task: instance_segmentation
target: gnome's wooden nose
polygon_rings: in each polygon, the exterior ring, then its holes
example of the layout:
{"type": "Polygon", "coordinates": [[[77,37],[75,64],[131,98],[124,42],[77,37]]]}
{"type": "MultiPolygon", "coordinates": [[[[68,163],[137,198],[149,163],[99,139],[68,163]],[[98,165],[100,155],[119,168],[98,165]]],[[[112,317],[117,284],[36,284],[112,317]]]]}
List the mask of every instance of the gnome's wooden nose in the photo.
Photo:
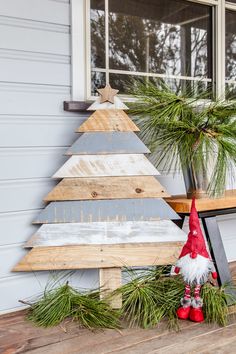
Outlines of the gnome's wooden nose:
{"type": "Polygon", "coordinates": [[[195,252],[191,252],[190,255],[191,258],[194,259],[197,257],[197,253],[195,252]]]}

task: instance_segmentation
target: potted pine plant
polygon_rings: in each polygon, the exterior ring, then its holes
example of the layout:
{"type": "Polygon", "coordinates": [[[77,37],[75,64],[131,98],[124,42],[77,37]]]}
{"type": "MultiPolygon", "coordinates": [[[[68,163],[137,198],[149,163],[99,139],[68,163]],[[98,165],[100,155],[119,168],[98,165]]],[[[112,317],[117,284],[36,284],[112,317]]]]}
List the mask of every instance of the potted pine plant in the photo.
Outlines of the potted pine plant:
{"type": "MultiPolygon", "coordinates": [[[[176,94],[169,89],[166,85],[162,84],[155,85],[149,82],[136,82],[134,95],[136,99],[135,104],[132,105],[132,111],[141,130],[142,138],[152,151],[154,160],[157,167],[162,166],[162,169],[178,171],[182,168],[184,178],[188,197],[202,198],[207,196],[216,197],[222,196],[225,190],[227,177],[233,177],[236,160],[236,103],[232,101],[219,100],[213,101],[203,100],[203,95],[196,97],[183,94],[176,94]]],[[[209,99],[209,91],[207,95],[209,99]]]]}

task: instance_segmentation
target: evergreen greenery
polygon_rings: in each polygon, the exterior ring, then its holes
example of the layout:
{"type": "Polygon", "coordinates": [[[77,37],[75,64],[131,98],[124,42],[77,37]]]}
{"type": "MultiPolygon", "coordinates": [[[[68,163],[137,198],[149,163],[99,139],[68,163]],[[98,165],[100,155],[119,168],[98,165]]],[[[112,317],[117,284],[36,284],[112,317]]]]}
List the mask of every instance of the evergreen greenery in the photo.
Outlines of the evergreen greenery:
{"type": "Polygon", "coordinates": [[[99,292],[82,293],[73,288],[67,283],[63,285],[60,285],[54,289],[46,290],[41,298],[38,299],[31,304],[31,308],[28,314],[27,318],[38,326],[47,327],[54,326],[60,323],[67,318],[69,318],[74,321],[77,321],[80,326],[92,329],[93,328],[119,328],[119,313],[111,308],[105,301],[99,300],[99,292]]]}
{"type": "MultiPolygon", "coordinates": [[[[184,292],[184,284],[181,276],[175,276],[171,277],[166,275],[166,267],[158,267],[138,274],[133,270],[129,270],[127,273],[131,280],[115,292],[122,294],[123,301],[122,312],[123,317],[128,320],[130,327],[137,326],[144,328],[152,327],[156,325],[163,319],[167,319],[169,328],[174,329],[178,329],[178,320],[175,312],[180,305],[180,300],[183,296],[184,292]]],[[[206,322],[212,323],[216,323],[222,326],[227,325],[228,311],[227,301],[235,302],[236,299],[227,293],[228,286],[222,287],[215,287],[209,283],[205,283],[202,288],[201,293],[204,303],[203,310],[206,317],[206,322]]]]}
{"type": "MultiPolygon", "coordinates": [[[[120,328],[120,319],[125,320],[130,327],[137,327],[148,328],[156,326],[162,319],[166,319],[169,328],[177,330],[179,328],[176,313],[177,308],[180,306],[180,300],[184,292],[184,284],[181,276],[169,276],[169,267],[154,267],[147,270],[136,270],[127,268],[125,272],[128,282],[112,293],[110,296],[103,300],[99,299],[99,291],[95,291],[82,293],[71,287],[68,283],[60,284],[55,288],[46,289],[43,295],[32,302],[27,318],[38,326],[47,327],[54,326],[59,324],[66,319],[77,322],[79,326],[91,329],[98,328],[120,328]],[[122,294],[123,305],[120,311],[112,309],[108,304],[111,297],[122,294]]],[[[236,300],[227,294],[227,286],[219,288],[207,283],[202,287],[201,294],[203,298],[204,304],[203,310],[205,315],[206,322],[212,323],[216,323],[224,327],[227,323],[228,311],[227,301],[235,302],[236,300]]]]}
{"type": "Polygon", "coordinates": [[[134,86],[134,95],[138,101],[131,105],[131,110],[141,130],[141,138],[150,148],[153,153],[154,161],[157,167],[160,165],[167,170],[173,169],[176,171],[182,168],[192,167],[197,173],[209,170],[209,164],[212,171],[208,185],[208,194],[215,196],[220,195],[225,188],[227,170],[233,177],[233,168],[236,162],[236,103],[232,101],[208,101],[203,104],[203,98],[209,97],[209,91],[204,95],[193,97],[193,93],[175,95],[166,85],[161,82],[156,85],[150,82],[136,82],[134,86]]]}

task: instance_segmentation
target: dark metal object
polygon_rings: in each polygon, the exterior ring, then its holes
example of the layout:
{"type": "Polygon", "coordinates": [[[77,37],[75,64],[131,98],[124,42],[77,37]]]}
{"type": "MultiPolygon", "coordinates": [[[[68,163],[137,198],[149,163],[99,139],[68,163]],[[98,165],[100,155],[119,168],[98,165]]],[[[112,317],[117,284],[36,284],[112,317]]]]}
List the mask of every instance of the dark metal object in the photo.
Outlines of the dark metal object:
{"type": "MultiPolygon", "coordinates": [[[[236,213],[236,208],[230,208],[228,209],[223,209],[198,212],[198,215],[202,222],[206,238],[209,244],[209,248],[213,262],[214,262],[218,275],[218,281],[219,285],[228,284],[232,284],[232,279],[229,267],[222,240],[219,228],[217,223],[216,216],[224,215],[229,214],[236,213]]],[[[189,216],[191,213],[178,213],[182,220],[175,220],[175,222],[178,226],[182,228],[183,223],[185,216],[189,216]]],[[[236,298],[236,291],[233,289],[227,289],[229,294],[236,298]]],[[[228,305],[232,304],[232,301],[229,301],[228,305]]]]}
{"type": "Polygon", "coordinates": [[[92,101],[64,101],[64,109],[65,111],[76,112],[82,112],[87,111],[87,108],[94,102],[92,101]]]}

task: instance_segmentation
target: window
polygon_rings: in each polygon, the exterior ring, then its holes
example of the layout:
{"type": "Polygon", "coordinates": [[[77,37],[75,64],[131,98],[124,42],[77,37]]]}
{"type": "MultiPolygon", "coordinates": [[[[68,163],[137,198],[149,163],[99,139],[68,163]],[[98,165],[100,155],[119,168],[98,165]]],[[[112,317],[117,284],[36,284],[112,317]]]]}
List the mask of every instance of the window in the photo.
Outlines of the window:
{"type": "Polygon", "coordinates": [[[206,89],[212,82],[212,7],[180,0],[107,0],[91,0],[90,5],[91,68],[91,94],[94,95],[97,87],[109,82],[113,86],[119,89],[121,93],[125,93],[132,77],[155,79],[161,78],[171,86],[173,90],[178,91],[188,88],[206,89]]]}
{"type": "Polygon", "coordinates": [[[226,10],[226,29],[225,50],[226,48],[225,55],[225,72],[226,90],[226,94],[230,97],[235,97],[236,95],[236,12],[228,10],[226,10]]]}
{"type": "Polygon", "coordinates": [[[89,99],[96,94],[96,88],[103,86],[108,83],[119,89],[121,93],[125,94],[132,78],[140,78],[154,81],[162,79],[175,91],[190,89],[200,91],[213,87],[217,96],[223,97],[226,88],[228,97],[236,98],[236,0],[227,1],[221,0],[71,0],[72,14],[72,94],[73,100],[89,99]]]}

